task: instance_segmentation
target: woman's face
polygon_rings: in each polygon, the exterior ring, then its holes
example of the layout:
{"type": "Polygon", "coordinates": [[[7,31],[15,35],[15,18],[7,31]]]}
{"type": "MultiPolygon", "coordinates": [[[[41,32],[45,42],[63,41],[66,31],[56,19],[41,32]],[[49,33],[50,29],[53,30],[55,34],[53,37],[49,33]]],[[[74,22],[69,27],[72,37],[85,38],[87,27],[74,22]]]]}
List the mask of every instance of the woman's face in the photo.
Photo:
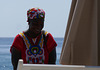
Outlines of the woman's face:
{"type": "Polygon", "coordinates": [[[31,19],[29,21],[29,29],[32,33],[37,34],[39,34],[44,26],[44,19],[42,18],[38,19],[40,18],[36,19],[33,19],[35,20],[31,19]]]}

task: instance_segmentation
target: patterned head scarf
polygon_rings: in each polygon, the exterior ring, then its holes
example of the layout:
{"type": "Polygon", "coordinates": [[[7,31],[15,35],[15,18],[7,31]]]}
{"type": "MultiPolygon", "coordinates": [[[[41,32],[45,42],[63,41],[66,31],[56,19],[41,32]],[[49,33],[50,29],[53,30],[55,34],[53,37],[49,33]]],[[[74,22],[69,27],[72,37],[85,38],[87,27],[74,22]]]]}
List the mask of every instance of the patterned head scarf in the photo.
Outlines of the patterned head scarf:
{"type": "Polygon", "coordinates": [[[28,19],[33,19],[40,18],[44,18],[45,17],[45,13],[43,9],[35,8],[31,8],[33,9],[29,9],[27,12],[27,15],[28,19]]]}

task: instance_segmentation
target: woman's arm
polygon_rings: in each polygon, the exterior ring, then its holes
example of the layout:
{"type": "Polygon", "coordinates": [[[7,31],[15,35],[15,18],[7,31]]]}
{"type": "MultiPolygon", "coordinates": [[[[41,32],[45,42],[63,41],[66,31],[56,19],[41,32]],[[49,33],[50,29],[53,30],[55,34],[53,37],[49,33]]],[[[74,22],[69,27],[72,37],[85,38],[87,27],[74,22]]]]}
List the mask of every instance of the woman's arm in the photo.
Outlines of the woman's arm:
{"type": "Polygon", "coordinates": [[[13,47],[12,46],[11,53],[11,59],[13,67],[13,70],[17,70],[17,67],[19,59],[21,59],[21,52],[20,51],[13,47]]]}
{"type": "Polygon", "coordinates": [[[49,57],[48,65],[49,64],[56,64],[56,47],[50,52],[49,57]]]}

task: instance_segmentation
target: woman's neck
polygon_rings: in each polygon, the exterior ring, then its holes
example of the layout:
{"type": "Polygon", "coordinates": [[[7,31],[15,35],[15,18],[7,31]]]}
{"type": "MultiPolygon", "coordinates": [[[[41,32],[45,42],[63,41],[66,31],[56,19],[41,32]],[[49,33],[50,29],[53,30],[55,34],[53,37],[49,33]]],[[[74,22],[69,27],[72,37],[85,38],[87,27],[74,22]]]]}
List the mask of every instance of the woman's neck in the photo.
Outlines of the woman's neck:
{"type": "Polygon", "coordinates": [[[38,34],[33,33],[29,30],[28,30],[24,32],[26,35],[32,38],[36,38],[41,32],[38,34]]]}

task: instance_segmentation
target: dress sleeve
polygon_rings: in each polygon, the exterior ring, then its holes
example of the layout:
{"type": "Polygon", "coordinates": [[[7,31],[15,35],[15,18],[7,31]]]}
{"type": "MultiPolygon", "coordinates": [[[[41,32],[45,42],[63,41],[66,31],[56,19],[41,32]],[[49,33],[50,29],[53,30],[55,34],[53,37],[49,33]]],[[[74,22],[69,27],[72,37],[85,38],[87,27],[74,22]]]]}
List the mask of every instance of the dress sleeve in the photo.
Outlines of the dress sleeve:
{"type": "Polygon", "coordinates": [[[47,35],[47,47],[49,54],[57,45],[57,44],[53,37],[49,32],[47,35]]]}
{"type": "Polygon", "coordinates": [[[21,51],[22,47],[23,41],[22,37],[18,34],[15,38],[10,49],[10,53],[13,46],[15,48],[20,51],[21,51]]]}

